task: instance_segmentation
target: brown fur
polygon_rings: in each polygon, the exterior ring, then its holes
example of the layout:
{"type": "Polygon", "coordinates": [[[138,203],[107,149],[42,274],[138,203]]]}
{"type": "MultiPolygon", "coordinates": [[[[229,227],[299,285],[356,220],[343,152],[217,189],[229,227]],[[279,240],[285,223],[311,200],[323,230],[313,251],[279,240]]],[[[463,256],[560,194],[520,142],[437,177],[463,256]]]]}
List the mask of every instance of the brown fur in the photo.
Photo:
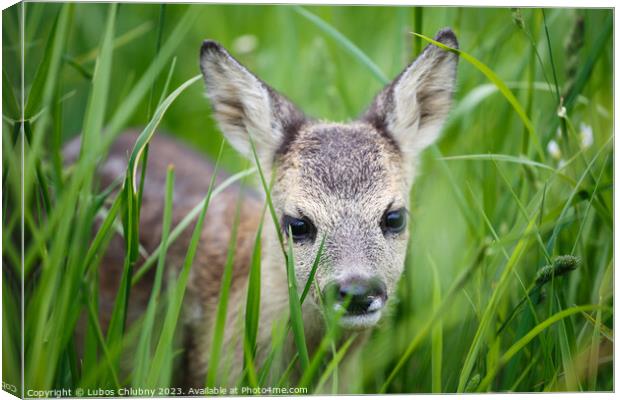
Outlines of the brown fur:
{"type": "MultiPolygon", "coordinates": [[[[189,281],[186,296],[187,302],[185,324],[192,327],[186,339],[196,343],[195,333],[211,325],[219,297],[219,290],[231,234],[238,196],[242,194],[237,242],[237,249],[233,267],[233,284],[231,290],[233,294],[243,291],[248,270],[248,265],[254,244],[254,237],[259,221],[263,200],[254,192],[234,184],[213,199],[208,210],[189,281]]],[[[200,203],[207,192],[213,170],[213,166],[198,154],[174,140],[158,134],[151,140],[140,222],[140,243],[149,255],[155,250],[161,239],[166,172],[168,165],[175,165],[175,188],[173,204],[173,227],[177,225],[193,207],[200,203]]],[[[107,329],[122,273],[125,251],[122,238],[117,234],[112,240],[100,267],[100,313],[103,330],[107,329]]],[[[137,132],[123,134],[112,146],[109,156],[100,169],[101,186],[106,187],[119,177],[124,175],[129,155],[137,138],[137,132]]],[[[154,267],[131,289],[127,326],[136,321],[143,313],[150,297],[154,273],[154,267]]],[[[184,260],[194,226],[192,223],[170,247],[166,259],[168,265],[177,273],[184,260]]],[[[76,139],[66,146],[65,155],[68,163],[72,163],[79,153],[80,140],[76,139]]],[[[197,370],[198,361],[195,353],[189,352],[187,356],[190,367],[187,371],[197,370]]],[[[220,184],[228,177],[222,173],[217,176],[216,185],[220,184]]],[[[237,294],[230,303],[240,300],[237,294]]],[[[145,261],[141,256],[138,265],[145,261]]]]}

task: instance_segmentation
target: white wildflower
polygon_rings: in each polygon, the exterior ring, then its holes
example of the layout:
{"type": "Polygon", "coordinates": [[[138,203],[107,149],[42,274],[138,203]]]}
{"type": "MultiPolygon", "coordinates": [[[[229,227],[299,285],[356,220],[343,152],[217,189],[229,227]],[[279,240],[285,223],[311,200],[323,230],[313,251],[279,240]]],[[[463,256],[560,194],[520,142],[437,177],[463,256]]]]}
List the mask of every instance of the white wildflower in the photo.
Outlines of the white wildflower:
{"type": "Polygon", "coordinates": [[[560,159],[562,155],[561,152],[560,148],[558,144],[555,140],[552,140],[548,142],[547,148],[547,152],[555,159],[560,159]]]}
{"type": "Polygon", "coordinates": [[[581,124],[580,122],[580,131],[579,135],[580,141],[580,145],[582,149],[586,149],[592,146],[593,142],[593,132],[592,127],[582,122],[581,124]]]}
{"type": "Polygon", "coordinates": [[[558,113],[557,113],[560,118],[566,118],[567,116],[567,111],[565,107],[563,106],[562,106],[558,109],[558,113]]]}
{"type": "Polygon", "coordinates": [[[235,53],[240,54],[245,54],[250,53],[256,49],[258,43],[258,39],[255,35],[247,34],[238,37],[235,39],[232,46],[235,53]]]}

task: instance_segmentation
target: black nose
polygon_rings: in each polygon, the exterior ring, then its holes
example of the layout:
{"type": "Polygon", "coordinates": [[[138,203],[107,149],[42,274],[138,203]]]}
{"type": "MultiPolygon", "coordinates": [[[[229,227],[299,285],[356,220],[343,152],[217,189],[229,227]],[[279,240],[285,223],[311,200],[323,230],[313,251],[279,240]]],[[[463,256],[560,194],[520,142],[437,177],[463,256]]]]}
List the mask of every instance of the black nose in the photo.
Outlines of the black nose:
{"type": "Polygon", "coordinates": [[[332,299],[336,304],[345,305],[348,313],[357,315],[366,313],[376,311],[384,305],[387,297],[385,284],[379,278],[368,278],[354,277],[342,281],[332,283],[326,290],[327,297],[332,299]]]}

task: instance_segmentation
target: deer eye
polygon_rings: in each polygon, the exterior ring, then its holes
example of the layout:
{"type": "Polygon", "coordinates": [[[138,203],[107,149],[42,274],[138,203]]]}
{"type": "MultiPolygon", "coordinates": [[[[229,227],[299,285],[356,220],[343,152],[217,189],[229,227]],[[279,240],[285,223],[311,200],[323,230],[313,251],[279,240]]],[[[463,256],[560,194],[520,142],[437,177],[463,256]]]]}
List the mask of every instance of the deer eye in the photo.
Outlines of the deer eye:
{"type": "Polygon", "coordinates": [[[400,233],[405,229],[407,221],[406,214],[406,210],[403,208],[393,211],[389,211],[384,214],[381,226],[384,233],[400,233]]]}
{"type": "Polygon", "coordinates": [[[286,215],[283,218],[283,227],[287,236],[289,233],[289,228],[294,242],[300,242],[308,240],[314,240],[316,233],[316,229],[312,223],[307,217],[297,218],[286,215]]]}

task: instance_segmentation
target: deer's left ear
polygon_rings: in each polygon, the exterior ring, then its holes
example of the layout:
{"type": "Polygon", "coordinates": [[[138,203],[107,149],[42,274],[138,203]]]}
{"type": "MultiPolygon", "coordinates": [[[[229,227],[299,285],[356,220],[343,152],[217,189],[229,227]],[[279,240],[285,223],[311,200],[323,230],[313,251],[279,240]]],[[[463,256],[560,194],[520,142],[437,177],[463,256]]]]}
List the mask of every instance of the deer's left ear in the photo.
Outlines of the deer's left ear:
{"type": "MultiPolygon", "coordinates": [[[[402,153],[414,157],[431,144],[438,138],[442,126],[451,107],[453,94],[455,87],[458,56],[454,53],[430,44],[423,51],[417,59],[412,63],[377,95],[368,110],[362,115],[361,119],[370,123],[378,129],[387,133],[396,141],[402,153]]],[[[437,34],[434,40],[452,48],[458,48],[458,44],[455,34],[449,29],[444,29],[437,34]]]]}
{"type": "Polygon", "coordinates": [[[200,65],[215,117],[223,133],[231,145],[252,161],[251,139],[254,144],[259,160],[264,168],[268,169],[275,154],[287,136],[294,133],[305,120],[303,113],[289,101],[257,77],[235,59],[220,45],[212,40],[203,41],[200,54],[200,65]]]}

